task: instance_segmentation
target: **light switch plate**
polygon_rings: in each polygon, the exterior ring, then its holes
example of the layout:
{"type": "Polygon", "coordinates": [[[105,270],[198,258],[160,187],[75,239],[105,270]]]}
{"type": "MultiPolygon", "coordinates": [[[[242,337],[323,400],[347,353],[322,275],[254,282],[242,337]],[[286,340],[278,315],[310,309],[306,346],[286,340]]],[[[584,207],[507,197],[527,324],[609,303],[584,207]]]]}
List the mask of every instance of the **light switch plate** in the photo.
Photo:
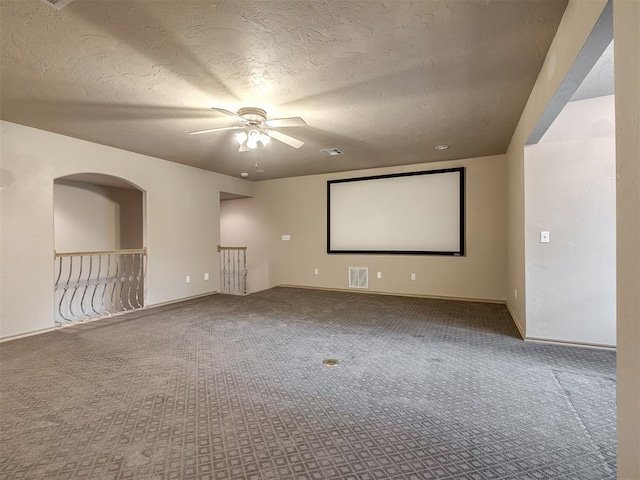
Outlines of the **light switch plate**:
{"type": "Polygon", "coordinates": [[[550,232],[546,231],[541,231],[540,234],[540,242],[543,243],[549,243],[550,241],[550,232]]]}
{"type": "Polygon", "coordinates": [[[282,235],[282,241],[290,241],[291,237],[290,235],[282,235]]]}

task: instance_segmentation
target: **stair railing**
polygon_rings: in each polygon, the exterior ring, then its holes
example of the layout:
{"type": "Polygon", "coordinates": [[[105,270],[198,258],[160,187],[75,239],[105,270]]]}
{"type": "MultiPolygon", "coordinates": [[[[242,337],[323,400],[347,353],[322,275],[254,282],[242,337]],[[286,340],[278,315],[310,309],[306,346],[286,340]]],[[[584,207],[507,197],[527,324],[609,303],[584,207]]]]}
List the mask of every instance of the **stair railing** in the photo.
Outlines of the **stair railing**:
{"type": "Polygon", "coordinates": [[[247,292],[247,270],[246,253],[247,247],[242,247],[222,246],[218,245],[217,250],[221,253],[220,260],[220,289],[221,293],[237,295],[245,295],[247,292]]]}
{"type": "Polygon", "coordinates": [[[61,324],[99,318],[143,308],[145,303],[144,296],[144,282],[146,270],[146,249],[127,249],[123,250],[78,252],[55,253],[55,280],[54,287],[56,302],[55,322],[61,324]]]}

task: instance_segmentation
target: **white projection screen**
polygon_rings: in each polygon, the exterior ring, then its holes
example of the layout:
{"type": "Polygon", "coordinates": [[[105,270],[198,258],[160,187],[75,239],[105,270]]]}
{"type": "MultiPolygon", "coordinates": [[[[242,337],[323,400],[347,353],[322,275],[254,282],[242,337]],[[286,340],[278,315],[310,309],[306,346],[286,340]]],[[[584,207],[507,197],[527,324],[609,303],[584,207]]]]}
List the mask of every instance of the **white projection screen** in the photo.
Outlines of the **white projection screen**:
{"type": "Polygon", "coordinates": [[[465,196],[464,167],[447,169],[327,181],[327,253],[337,253],[440,255],[464,256],[465,196]]]}

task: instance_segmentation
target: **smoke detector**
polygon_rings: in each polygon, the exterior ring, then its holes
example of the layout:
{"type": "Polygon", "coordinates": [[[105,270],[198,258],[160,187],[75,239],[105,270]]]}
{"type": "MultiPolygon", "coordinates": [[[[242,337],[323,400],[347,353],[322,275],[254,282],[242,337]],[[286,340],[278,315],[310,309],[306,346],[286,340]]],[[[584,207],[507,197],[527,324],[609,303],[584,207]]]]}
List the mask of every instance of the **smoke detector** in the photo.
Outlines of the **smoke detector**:
{"type": "Polygon", "coordinates": [[[336,148],[330,148],[326,149],[321,149],[320,152],[324,154],[326,156],[333,156],[342,155],[345,153],[340,150],[336,148]]]}
{"type": "Polygon", "coordinates": [[[44,3],[58,10],[62,9],[65,6],[73,1],[74,0],[40,0],[44,3]]]}

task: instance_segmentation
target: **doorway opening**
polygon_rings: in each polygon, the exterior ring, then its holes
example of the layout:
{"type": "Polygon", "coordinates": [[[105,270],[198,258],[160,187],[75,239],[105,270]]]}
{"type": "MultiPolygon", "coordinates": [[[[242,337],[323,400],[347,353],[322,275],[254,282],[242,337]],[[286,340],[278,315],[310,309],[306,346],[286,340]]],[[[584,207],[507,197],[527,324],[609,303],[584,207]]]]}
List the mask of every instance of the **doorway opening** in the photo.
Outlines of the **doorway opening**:
{"type": "Polygon", "coordinates": [[[614,50],[612,8],[610,3],[605,9],[575,62],[532,133],[525,147],[525,239],[527,306],[527,339],[552,341],[606,347],[616,347],[616,184],[614,50]]]}

